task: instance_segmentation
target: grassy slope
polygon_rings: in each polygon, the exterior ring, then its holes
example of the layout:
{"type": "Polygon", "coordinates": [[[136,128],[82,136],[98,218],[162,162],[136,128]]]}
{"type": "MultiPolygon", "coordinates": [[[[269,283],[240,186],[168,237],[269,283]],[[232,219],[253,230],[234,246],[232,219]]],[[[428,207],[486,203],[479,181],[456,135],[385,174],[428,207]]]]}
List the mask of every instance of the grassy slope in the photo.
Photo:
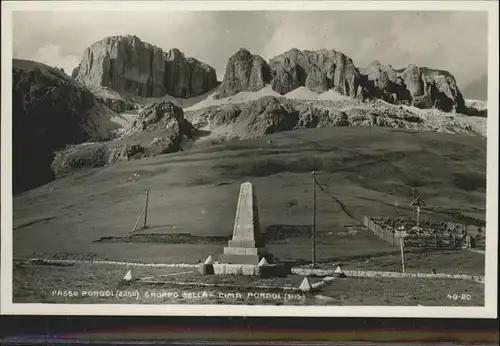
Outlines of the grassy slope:
{"type": "MultiPolygon", "coordinates": [[[[365,215],[393,214],[395,200],[399,201],[400,213],[410,213],[411,185],[418,186],[418,191],[430,206],[438,206],[483,219],[485,208],[485,138],[422,132],[415,133],[393,129],[352,127],[348,128],[329,128],[284,132],[254,140],[233,142],[114,165],[106,168],[85,171],[69,176],[14,198],[14,257],[67,253],[71,257],[94,255],[113,259],[159,261],[195,261],[222,250],[220,245],[183,245],[100,243],[93,242],[103,236],[127,236],[143,206],[146,189],[151,189],[148,219],[151,233],[184,232],[200,235],[231,235],[240,182],[251,181],[256,187],[262,228],[271,225],[309,225],[311,221],[311,170],[319,171],[318,177],[328,190],[343,202],[348,210],[358,220],[365,215]],[[124,183],[135,173],[141,175],[136,182],[124,183]]],[[[333,232],[333,238],[318,249],[318,258],[340,257],[396,250],[364,231],[349,237],[334,237],[339,232],[346,232],[344,225],[354,223],[331,198],[318,190],[318,231],[333,232]]],[[[272,250],[281,258],[309,258],[309,239],[300,239],[273,245],[272,250]]],[[[446,214],[428,214],[433,219],[447,219],[446,214]]]]}

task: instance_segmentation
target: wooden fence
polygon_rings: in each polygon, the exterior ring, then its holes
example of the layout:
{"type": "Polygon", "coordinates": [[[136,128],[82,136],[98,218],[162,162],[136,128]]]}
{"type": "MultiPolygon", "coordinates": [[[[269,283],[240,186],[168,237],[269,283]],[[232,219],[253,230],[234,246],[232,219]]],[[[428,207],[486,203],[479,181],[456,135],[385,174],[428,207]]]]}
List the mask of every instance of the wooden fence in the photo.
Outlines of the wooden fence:
{"type": "Polygon", "coordinates": [[[365,216],[363,219],[363,224],[377,236],[383,240],[391,244],[391,245],[395,245],[400,246],[400,238],[397,233],[392,230],[383,228],[378,225],[376,221],[380,221],[375,218],[370,218],[365,216]]]}
{"type": "MultiPolygon", "coordinates": [[[[476,247],[480,248],[484,247],[484,237],[477,237],[472,240],[453,233],[445,233],[441,234],[437,232],[433,234],[408,234],[403,238],[404,246],[415,247],[446,248],[452,249],[466,247],[476,247]]],[[[396,246],[400,246],[400,231],[394,231],[393,227],[383,227],[379,225],[387,218],[381,217],[365,217],[363,219],[363,225],[373,232],[376,236],[392,245],[396,246]]]]}

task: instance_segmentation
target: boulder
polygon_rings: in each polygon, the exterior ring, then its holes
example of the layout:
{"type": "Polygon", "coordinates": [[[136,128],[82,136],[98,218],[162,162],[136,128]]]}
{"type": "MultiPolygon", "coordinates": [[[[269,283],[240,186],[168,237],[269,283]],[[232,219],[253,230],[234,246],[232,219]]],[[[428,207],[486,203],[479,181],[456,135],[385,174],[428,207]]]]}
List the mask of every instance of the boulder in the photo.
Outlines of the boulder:
{"type": "Polygon", "coordinates": [[[336,111],[331,117],[333,117],[333,126],[350,126],[349,120],[347,114],[344,112],[340,111],[336,111]]]}
{"type": "Polygon", "coordinates": [[[206,115],[207,119],[209,120],[210,124],[215,126],[226,125],[231,123],[235,121],[239,116],[242,110],[238,106],[229,104],[230,105],[223,105],[214,109],[210,109],[206,115]]]}
{"type": "Polygon", "coordinates": [[[140,144],[127,144],[122,145],[110,147],[106,160],[106,164],[111,164],[119,162],[123,162],[128,161],[132,159],[142,157],[145,152],[145,148],[140,144]]]}
{"type": "Polygon", "coordinates": [[[131,107],[127,102],[122,99],[115,98],[111,98],[97,97],[97,99],[107,106],[107,107],[116,112],[119,113],[123,112],[127,110],[131,107]]]}
{"type": "Polygon", "coordinates": [[[282,131],[286,131],[294,129],[299,118],[298,112],[288,103],[282,101],[274,97],[266,97],[258,100],[249,102],[242,110],[240,118],[245,120],[247,123],[241,138],[256,138],[264,135],[282,131]]]}
{"type": "Polygon", "coordinates": [[[147,106],[139,113],[127,135],[128,136],[146,131],[174,131],[176,135],[182,134],[183,135],[191,135],[194,129],[190,122],[185,119],[183,109],[171,102],[167,101],[157,103],[154,103],[147,106]]]}

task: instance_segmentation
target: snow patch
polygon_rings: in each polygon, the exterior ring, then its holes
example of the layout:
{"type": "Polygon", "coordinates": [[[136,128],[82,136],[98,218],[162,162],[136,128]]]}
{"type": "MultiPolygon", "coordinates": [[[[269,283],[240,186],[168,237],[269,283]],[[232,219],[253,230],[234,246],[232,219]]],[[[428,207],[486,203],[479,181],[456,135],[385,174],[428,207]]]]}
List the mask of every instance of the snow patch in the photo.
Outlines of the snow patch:
{"type": "Polygon", "coordinates": [[[193,97],[184,99],[182,98],[177,98],[170,95],[167,95],[160,97],[153,98],[155,97],[143,98],[137,99],[137,102],[145,104],[148,104],[164,102],[171,102],[181,108],[186,109],[200,103],[202,103],[208,100],[212,100],[214,95],[214,91],[213,90],[206,93],[193,97]]]}
{"type": "Polygon", "coordinates": [[[226,98],[220,99],[214,99],[215,94],[212,94],[204,100],[198,103],[184,109],[186,111],[191,111],[213,106],[217,106],[227,104],[237,104],[257,100],[261,98],[269,96],[280,97],[282,96],[271,88],[268,84],[267,86],[259,90],[254,92],[248,91],[242,91],[235,95],[226,98]]]}
{"type": "Polygon", "coordinates": [[[466,107],[475,109],[479,111],[482,111],[487,109],[487,101],[478,100],[472,99],[465,99],[465,105],[466,107]]]}
{"type": "Polygon", "coordinates": [[[337,92],[332,89],[317,96],[316,100],[322,100],[337,101],[341,101],[350,100],[350,98],[337,92]]]}
{"type": "Polygon", "coordinates": [[[295,89],[284,95],[288,98],[290,99],[305,100],[316,100],[319,95],[319,94],[303,86],[300,87],[295,89]]]}

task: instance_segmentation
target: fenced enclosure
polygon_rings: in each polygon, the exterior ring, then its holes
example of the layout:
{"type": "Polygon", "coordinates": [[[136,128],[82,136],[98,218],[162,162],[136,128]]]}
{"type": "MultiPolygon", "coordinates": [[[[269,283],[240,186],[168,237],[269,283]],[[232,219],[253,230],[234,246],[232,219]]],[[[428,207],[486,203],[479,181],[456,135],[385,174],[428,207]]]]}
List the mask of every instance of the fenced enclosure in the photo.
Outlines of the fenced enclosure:
{"type": "Polygon", "coordinates": [[[402,241],[404,246],[411,247],[450,248],[450,249],[463,248],[475,248],[484,249],[486,241],[484,228],[475,226],[448,222],[435,223],[427,221],[423,221],[419,227],[416,227],[415,221],[410,219],[385,217],[381,216],[377,217],[369,217],[365,216],[363,220],[365,227],[372,231],[376,236],[392,245],[399,246],[403,232],[405,235],[402,241]]]}

